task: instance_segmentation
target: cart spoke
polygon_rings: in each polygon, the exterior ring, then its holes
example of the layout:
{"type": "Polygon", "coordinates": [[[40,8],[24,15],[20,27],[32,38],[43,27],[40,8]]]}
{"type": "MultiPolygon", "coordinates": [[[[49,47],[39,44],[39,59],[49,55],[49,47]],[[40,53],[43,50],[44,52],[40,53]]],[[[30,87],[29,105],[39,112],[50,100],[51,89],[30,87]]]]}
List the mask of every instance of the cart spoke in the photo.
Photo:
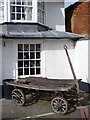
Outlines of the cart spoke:
{"type": "Polygon", "coordinates": [[[65,106],[63,106],[63,108],[68,108],[65,106]]]}
{"type": "Polygon", "coordinates": [[[55,101],[56,104],[58,101],[58,99],[53,100],[55,101]]]}
{"type": "Polygon", "coordinates": [[[65,101],[63,104],[62,102],[62,105],[66,105],[65,101]]]}
{"type": "Polygon", "coordinates": [[[24,98],[22,98],[19,100],[23,103],[24,102],[24,98]]]}
{"type": "Polygon", "coordinates": [[[16,98],[16,95],[12,94],[14,95],[11,96],[16,98]]]}
{"type": "Polygon", "coordinates": [[[53,102],[53,105],[57,105],[57,103],[53,102]]]}

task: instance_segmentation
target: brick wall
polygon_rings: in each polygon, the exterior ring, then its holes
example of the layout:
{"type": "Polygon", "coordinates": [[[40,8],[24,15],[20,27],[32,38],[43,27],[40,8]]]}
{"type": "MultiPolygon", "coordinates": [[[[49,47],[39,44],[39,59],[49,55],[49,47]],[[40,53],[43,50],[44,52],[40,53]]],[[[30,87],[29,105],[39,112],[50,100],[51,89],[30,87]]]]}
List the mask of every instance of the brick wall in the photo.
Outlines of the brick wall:
{"type": "Polygon", "coordinates": [[[78,2],[73,5],[72,5],[67,8],[66,8],[65,12],[66,22],[66,31],[80,34],[87,34],[89,37],[90,34],[90,0],[89,1],[89,2],[78,2]]]}

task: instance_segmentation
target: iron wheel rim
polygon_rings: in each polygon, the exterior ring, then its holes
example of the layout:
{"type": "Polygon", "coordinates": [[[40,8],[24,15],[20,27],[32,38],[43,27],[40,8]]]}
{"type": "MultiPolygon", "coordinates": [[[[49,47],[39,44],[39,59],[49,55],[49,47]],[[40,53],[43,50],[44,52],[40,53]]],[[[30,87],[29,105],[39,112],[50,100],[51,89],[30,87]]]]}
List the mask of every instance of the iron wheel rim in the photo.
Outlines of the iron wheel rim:
{"type": "Polygon", "coordinates": [[[15,103],[16,104],[22,106],[24,105],[26,100],[25,97],[24,92],[20,89],[14,89],[12,92],[12,99],[15,103]]]}
{"type": "Polygon", "coordinates": [[[62,97],[56,97],[52,100],[51,104],[52,108],[56,114],[57,113],[66,114],[68,111],[68,104],[67,100],[62,97]]]}

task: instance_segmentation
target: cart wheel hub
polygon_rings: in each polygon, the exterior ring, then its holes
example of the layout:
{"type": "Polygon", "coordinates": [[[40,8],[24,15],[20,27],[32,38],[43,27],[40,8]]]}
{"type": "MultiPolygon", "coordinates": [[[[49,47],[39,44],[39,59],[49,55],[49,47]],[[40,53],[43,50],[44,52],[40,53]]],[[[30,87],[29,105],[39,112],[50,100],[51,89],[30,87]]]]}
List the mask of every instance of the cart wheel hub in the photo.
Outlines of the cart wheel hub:
{"type": "Polygon", "coordinates": [[[56,108],[57,110],[62,108],[62,105],[59,103],[57,103],[56,108]]]}
{"type": "Polygon", "coordinates": [[[19,100],[21,98],[17,96],[16,95],[16,99],[19,100]]]}

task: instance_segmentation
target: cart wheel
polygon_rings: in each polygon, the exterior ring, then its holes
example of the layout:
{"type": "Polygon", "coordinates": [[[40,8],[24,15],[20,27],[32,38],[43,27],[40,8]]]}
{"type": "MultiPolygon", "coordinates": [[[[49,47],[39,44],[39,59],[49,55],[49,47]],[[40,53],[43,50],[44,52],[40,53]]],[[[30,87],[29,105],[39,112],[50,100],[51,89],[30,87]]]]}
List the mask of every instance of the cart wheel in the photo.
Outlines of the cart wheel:
{"type": "Polygon", "coordinates": [[[68,111],[68,104],[67,100],[62,97],[56,97],[52,100],[51,105],[52,105],[52,109],[53,109],[55,113],[59,113],[66,114],[68,111]]]}
{"type": "Polygon", "coordinates": [[[12,92],[12,98],[17,105],[23,106],[25,103],[26,99],[24,93],[21,89],[14,89],[12,92]]]}

